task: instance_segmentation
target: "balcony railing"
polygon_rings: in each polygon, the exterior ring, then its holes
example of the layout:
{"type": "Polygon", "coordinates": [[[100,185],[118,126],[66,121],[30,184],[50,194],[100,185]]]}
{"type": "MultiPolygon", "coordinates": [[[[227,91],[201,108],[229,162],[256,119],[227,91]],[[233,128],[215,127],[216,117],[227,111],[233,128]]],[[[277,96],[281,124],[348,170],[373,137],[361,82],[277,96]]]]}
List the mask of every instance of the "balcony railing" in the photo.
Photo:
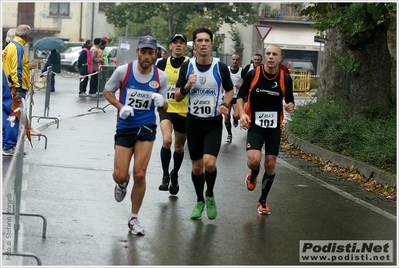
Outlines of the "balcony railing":
{"type": "Polygon", "coordinates": [[[259,7],[259,16],[261,20],[264,19],[266,20],[269,19],[292,20],[297,21],[309,21],[308,17],[300,15],[298,10],[290,4],[280,4],[276,6],[272,6],[268,4],[261,4],[259,7]]]}

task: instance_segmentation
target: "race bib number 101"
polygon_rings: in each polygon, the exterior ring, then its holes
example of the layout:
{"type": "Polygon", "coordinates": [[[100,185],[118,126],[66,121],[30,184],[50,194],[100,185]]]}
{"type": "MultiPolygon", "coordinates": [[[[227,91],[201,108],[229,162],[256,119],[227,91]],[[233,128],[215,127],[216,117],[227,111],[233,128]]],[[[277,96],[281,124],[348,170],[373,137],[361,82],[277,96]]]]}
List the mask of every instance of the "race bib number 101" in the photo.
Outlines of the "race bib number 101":
{"type": "Polygon", "coordinates": [[[255,125],[256,125],[263,128],[277,128],[277,124],[278,120],[277,116],[278,116],[277,112],[255,112],[255,125]]]}

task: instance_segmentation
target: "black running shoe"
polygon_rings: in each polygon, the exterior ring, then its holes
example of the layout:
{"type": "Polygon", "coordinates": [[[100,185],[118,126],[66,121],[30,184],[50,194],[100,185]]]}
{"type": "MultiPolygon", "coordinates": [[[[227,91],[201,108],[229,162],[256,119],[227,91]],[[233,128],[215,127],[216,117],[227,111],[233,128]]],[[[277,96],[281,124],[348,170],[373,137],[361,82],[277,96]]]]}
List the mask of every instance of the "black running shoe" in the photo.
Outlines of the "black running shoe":
{"type": "Polygon", "coordinates": [[[172,175],[173,171],[173,169],[170,173],[171,183],[169,189],[169,193],[173,195],[176,195],[179,191],[178,177],[177,177],[174,179],[172,175]]]}
{"type": "Polygon", "coordinates": [[[162,191],[168,191],[169,187],[170,180],[170,176],[166,177],[163,177],[162,179],[162,183],[159,187],[159,190],[162,191]]]}

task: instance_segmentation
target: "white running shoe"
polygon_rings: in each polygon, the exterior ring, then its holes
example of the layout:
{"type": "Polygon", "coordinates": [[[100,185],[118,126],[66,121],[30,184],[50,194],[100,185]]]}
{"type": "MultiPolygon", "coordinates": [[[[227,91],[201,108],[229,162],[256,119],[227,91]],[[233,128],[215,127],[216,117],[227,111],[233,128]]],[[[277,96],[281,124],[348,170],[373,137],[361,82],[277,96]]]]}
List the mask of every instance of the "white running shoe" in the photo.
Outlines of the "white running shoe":
{"type": "Polygon", "coordinates": [[[9,149],[3,149],[2,154],[4,156],[13,156],[15,152],[15,148],[13,147],[9,149]]]}
{"type": "Polygon", "coordinates": [[[114,195],[115,199],[117,202],[121,202],[124,198],[127,192],[126,186],[125,188],[123,188],[118,184],[116,184],[114,190],[114,195]]]}
{"type": "Polygon", "coordinates": [[[128,226],[130,229],[132,234],[139,235],[143,235],[145,234],[144,230],[141,226],[139,220],[136,218],[131,218],[129,222],[128,221],[128,226]]]}
{"type": "Polygon", "coordinates": [[[115,199],[117,202],[121,202],[124,198],[127,192],[127,187],[129,183],[130,179],[130,171],[128,174],[127,182],[123,183],[125,185],[117,184],[115,186],[114,191],[114,195],[115,199]]]}

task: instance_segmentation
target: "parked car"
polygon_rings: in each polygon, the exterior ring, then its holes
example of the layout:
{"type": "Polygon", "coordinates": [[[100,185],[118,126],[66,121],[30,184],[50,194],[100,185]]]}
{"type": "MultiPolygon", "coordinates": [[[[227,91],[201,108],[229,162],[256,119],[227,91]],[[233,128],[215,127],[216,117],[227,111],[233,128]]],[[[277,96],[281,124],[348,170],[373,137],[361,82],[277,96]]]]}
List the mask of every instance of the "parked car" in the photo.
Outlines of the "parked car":
{"type": "Polygon", "coordinates": [[[289,69],[301,69],[308,70],[312,73],[310,74],[313,75],[315,74],[315,70],[313,65],[311,61],[302,59],[283,59],[282,64],[286,66],[289,69]]]}
{"type": "Polygon", "coordinates": [[[61,66],[65,68],[70,71],[77,72],[79,71],[77,67],[77,64],[79,56],[82,50],[82,47],[80,46],[73,46],[75,47],[70,47],[62,53],[60,54],[61,58],[61,66]]]}

